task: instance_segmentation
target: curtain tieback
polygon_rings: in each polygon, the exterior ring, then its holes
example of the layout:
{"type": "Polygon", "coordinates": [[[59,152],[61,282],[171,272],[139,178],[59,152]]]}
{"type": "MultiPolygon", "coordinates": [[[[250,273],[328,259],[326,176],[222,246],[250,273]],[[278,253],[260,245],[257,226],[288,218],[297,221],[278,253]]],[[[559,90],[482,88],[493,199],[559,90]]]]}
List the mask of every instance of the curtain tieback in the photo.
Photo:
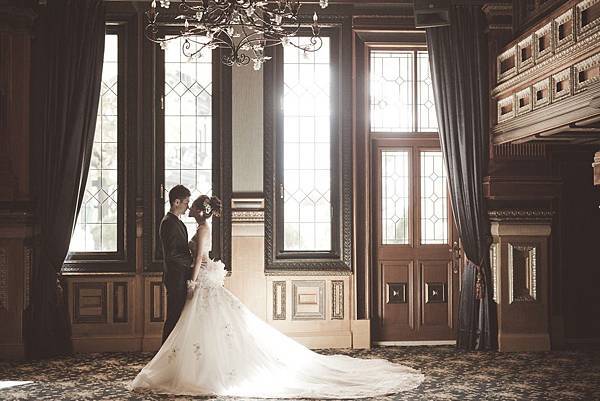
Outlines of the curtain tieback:
{"type": "Polygon", "coordinates": [[[474,263],[470,259],[466,258],[467,262],[472,265],[475,269],[476,273],[475,292],[475,299],[483,299],[485,295],[485,289],[484,282],[481,265],[483,261],[478,264],[474,263]]]}

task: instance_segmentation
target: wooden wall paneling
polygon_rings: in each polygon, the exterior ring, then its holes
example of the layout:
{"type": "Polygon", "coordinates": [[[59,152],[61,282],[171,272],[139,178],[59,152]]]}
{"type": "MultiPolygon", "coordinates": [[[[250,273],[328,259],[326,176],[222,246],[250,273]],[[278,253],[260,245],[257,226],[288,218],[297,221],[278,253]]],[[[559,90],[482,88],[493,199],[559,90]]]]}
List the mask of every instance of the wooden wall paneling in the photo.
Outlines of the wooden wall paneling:
{"type": "Polygon", "coordinates": [[[73,317],[72,319],[74,324],[87,323],[101,323],[106,324],[108,320],[107,289],[107,282],[73,282],[73,295],[74,299],[73,308],[73,317]]]}
{"type": "Polygon", "coordinates": [[[379,302],[376,324],[377,337],[384,340],[388,339],[403,338],[409,339],[415,337],[415,332],[420,324],[417,317],[418,299],[418,289],[414,288],[416,281],[416,273],[412,261],[382,261],[378,267],[378,275],[380,282],[379,291],[383,291],[377,298],[383,302],[379,302]]]}
{"type": "Polygon", "coordinates": [[[273,281],[272,291],[273,291],[273,311],[272,320],[286,320],[286,281],[273,281]]]}
{"type": "Polygon", "coordinates": [[[149,298],[150,322],[164,322],[166,314],[166,305],[164,301],[166,296],[164,287],[161,282],[157,281],[152,281],[149,283],[150,289],[149,294],[149,298]]]}
{"type": "Polygon", "coordinates": [[[323,320],[326,318],[325,311],[325,280],[292,280],[292,320],[323,320]]]}
{"type": "Polygon", "coordinates": [[[454,310],[458,297],[457,290],[451,291],[455,284],[454,280],[459,277],[453,274],[453,264],[446,261],[419,261],[420,308],[419,313],[421,330],[433,338],[445,339],[452,336],[455,328],[455,319],[454,310]]]}
{"type": "Polygon", "coordinates": [[[112,284],[113,292],[113,323],[124,323],[128,322],[129,317],[128,290],[128,282],[115,282],[112,284]]]}
{"type": "Polygon", "coordinates": [[[331,292],[332,296],[331,307],[331,319],[336,319],[343,320],[345,315],[345,303],[344,280],[331,280],[331,292]]]}

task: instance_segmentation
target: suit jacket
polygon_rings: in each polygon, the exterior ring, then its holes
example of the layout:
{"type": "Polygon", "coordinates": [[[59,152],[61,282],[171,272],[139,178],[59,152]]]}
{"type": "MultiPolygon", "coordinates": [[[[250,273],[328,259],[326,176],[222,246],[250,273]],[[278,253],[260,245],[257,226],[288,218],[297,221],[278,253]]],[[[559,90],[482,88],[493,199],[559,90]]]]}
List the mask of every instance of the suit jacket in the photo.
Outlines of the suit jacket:
{"type": "Polygon", "coordinates": [[[171,213],[166,213],[160,224],[159,233],[162,245],[163,255],[163,269],[164,271],[163,280],[167,286],[171,276],[181,276],[186,280],[189,274],[193,260],[191,253],[188,246],[188,237],[187,230],[184,224],[178,217],[171,213]]]}

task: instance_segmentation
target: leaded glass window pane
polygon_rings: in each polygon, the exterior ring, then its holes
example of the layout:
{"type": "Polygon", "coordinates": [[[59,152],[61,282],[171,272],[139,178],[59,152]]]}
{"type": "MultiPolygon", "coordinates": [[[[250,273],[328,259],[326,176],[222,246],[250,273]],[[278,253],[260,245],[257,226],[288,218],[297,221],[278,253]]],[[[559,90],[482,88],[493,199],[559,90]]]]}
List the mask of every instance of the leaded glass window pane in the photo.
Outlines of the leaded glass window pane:
{"type": "MultiPolygon", "coordinates": [[[[330,104],[330,39],[322,36],[323,46],[316,52],[305,52],[292,46],[285,46],[284,51],[284,97],[283,101],[284,129],[283,151],[284,169],[283,207],[284,211],[284,250],[321,251],[331,250],[331,211],[330,104]]],[[[309,43],[309,37],[290,38],[295,44],[303,46],[309,43]]]]}
{"type": "MultiPolygon", "coordinates": [[[[181,53],[184,38],[171,40],[165,51],[164,113],[165,190],[164,197],[165,214],[170,208],[168,191],[177,184],[182,184],[189,188],[192,194],[190,201],[202,194],[212,195],[212,51],[206,48],[202,52],[200,57],[188,58],[181,53]]],[[[196,224],[194,219],[184,215],[182,220],[186,224],[190,238],[196,231],[196,224]]],[[[190,43],[192,52],[199,46],[194,43],[190,43]]]]}
{"type": "Polygon", "coordinates": [[[427,51],[417,51],[417,89],[418,131],[427,131],[438,132],[438,124],[433,94],[433,88],[429,64],[429,59],[427,51]]]}
{"type": "Polygon", "coordinates": [[[383,150],[381,154],[381,231],[382,244],[409,244],[410,215],[409,211],[410,203],[410,194],[409,190],[410,184],[410,152],[407,150],[383,150]]]}
{"type": "Polygon", "coordinates": [[[69,252],[117,252],[118,212],[118,54],[118,34],[106,34],[101,86],[96,125],[89,171],[82,203],[71,240],[69,252]]]}
{"type": "Polygon", "coordinates": [[[421,244],[446,244],[448,241],[448,208],[447,185],[447,178],[445,165],[443,159],[442,152],[438,151],[422,151],[420,155],[421,207],[421,244]]]}
{"type": "Polygon", "coordinates": [[[370,123],[372,132],[408,132],[413,130],[414,76],[413,66],[414,62],[414,51],[372,51],[370,57],[370,123]]]}

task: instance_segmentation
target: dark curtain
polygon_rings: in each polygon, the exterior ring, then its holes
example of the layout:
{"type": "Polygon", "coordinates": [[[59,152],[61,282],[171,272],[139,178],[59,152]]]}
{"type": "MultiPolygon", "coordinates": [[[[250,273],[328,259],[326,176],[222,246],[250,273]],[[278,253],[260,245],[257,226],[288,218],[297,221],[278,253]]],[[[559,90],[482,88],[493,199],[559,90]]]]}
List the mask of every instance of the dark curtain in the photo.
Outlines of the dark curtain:
{"type": "Polygon", "coordinates": [[[71,237],[85,189],[91,156],[100,91],[105,35],[104,5],[101,0],[49,0],[46,7],[40,9],[40,17],[37,22],[32,51],[32,105],[31,136],[33,144],[33,188],[36,198],[37,231],[35,240],[30,292],[30,304],[25,314],[25,343],[27,355],[34,358],[71,353],[70,326],[65,293],[66,287],[61,275],[61,269],[68,252],[71,237]]]}
{"type": "Polygon", "coordinates": [[[451,9],[450,17],[451,25],[445,27],[427,28],[427,40],[442,149],[447,166],[454,216],[467,260],[463,271],[459,304],[457,346],[464,349],[492,349],[496,348],[495,309],[491,297],[489,259],[490,234],[482,182],[487,170],[488,152],[488,109],[489,105],[487,40],[485,34],[486,22],[479,6],[456,6],[451,9]]]}

